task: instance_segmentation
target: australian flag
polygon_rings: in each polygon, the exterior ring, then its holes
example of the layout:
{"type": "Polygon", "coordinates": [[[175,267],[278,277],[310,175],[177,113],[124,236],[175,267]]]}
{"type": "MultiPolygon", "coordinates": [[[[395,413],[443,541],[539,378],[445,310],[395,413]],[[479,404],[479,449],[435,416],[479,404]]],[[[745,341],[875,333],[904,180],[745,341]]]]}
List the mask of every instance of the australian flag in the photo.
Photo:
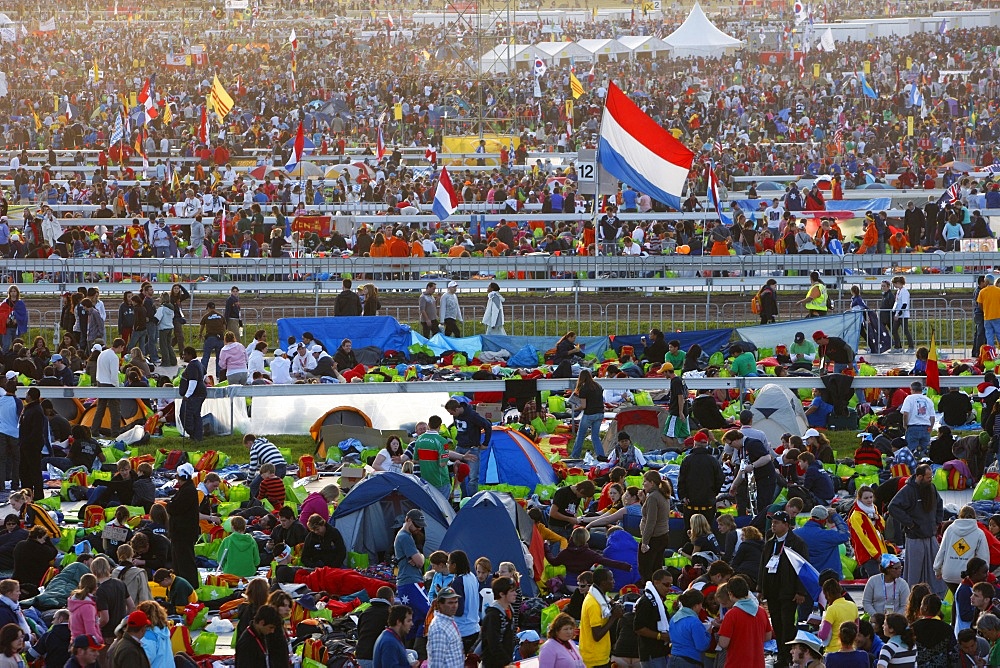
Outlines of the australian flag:
{"type": "Polygon", "coordinates": [[[947,188],[938,201],[938,206],[943,206],[948,204],[952,204],[960,200],[960,192],[959,183],[957,181],[947,188]]]}

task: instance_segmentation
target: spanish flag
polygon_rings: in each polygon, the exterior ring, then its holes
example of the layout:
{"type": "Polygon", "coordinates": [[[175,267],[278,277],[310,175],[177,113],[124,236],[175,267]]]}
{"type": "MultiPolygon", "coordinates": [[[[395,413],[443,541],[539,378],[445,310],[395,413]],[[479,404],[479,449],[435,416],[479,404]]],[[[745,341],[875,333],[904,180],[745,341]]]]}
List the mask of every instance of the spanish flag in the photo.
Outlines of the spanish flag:
{"type": "Polygon", "coordinates": [[[234,103],[233,99],[224,88],[216,75],[214,78],[212,88],[209,95],[209,100],[211,107],[218,115],[220,119],[224,119],[232,108],[234,103]]]}
{"type": "Polygon", "coordinates": [[[938,357],[936,347],[934,330],[932,329],[926,369],[926,386],[940,392],[939,372],[938,363],[938,357]]]}
{"type": "Polygon", "coordinates": [[[574,99],[580,98],[584,93],[584,89],[581,82],[579,80],[572,71],[570,74],[570,85],[572,94],[574,99]]]}

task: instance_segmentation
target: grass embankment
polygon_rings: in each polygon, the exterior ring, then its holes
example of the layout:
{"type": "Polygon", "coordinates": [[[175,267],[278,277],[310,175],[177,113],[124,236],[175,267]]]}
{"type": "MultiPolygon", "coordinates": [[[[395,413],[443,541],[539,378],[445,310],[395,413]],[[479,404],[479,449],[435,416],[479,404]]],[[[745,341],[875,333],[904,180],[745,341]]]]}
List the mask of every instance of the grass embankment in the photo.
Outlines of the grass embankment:
{"type": "MultiPolygon", "coordinates": [[[[224,437],[210,437],[199,443],[194,443],[187,439],[178,437],[170,437],[154,438],[149,445],[140,448],[142,453],[153,453],[160,448],[171,450],[202,451],[215,450],[228,455],[233,463],[239,464],[248,462],[248,451],[242,444],[242,436],[235,435],[224,437]]],[[[302,454],[313,454],[316,445],[310,436],[279,435],[268,438],[279,447],[291,449],[293,461],[297,461],[302,454]]],[[[854,432],[841,431],[843,432],[831,431],[827,433],[838,458],[851,457],[858,443],[854,432]]],[[[590,448],[588,439],[586,449],[590,448]]]]}

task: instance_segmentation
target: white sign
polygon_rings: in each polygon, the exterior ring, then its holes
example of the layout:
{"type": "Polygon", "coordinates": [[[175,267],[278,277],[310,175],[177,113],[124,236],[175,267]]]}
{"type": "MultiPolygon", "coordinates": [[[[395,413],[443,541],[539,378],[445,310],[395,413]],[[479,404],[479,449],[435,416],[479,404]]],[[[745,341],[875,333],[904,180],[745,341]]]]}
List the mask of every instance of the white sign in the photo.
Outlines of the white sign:
{"type": "Polygon", "coordinates": [[[243,10],[249,8],[249,0],[226,0],[225,5],[226,10],[243,10]]]}
{"type": "Polygon", "coordinates": [[[596,178],[596,166],[595,162],[578,162],[576,166],[579,181],[584,181],[593,182],[596,178]]]}

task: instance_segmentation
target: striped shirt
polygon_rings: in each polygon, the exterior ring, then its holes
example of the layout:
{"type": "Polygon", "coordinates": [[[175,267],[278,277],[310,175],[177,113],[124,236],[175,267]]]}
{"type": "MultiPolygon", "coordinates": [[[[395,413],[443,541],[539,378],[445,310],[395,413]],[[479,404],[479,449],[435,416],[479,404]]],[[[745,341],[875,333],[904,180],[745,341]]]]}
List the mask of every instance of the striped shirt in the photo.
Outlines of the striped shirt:
{"type": "Polygon", "coordinates": [[[259,473],[260,466],[265,463],[270,463],[276,466],[281,465],[287,465],[287,463],[276,446],[265,438],[257,438],[251,445],[249,450],[250,458],[250,472],[251,478],[259,473]]]}
{"type": "Polygon", "coordinates": [[[917,651],[915,646],[908,648],[901,644],[894,638],[885,644],[880,652],[877,664],[877,668],[885,668],[889,666],[916,666],[917,655],[917,651]]]}
{"type": "Polygon", "coordinates": [[[261,500],[267,499],[271,504],[274,510],[280,510],[284,504],[286,493],[284,483],[282,479],[275,476],[267,479],[262,479],[258,494],[258,499],[261,500]]]}

